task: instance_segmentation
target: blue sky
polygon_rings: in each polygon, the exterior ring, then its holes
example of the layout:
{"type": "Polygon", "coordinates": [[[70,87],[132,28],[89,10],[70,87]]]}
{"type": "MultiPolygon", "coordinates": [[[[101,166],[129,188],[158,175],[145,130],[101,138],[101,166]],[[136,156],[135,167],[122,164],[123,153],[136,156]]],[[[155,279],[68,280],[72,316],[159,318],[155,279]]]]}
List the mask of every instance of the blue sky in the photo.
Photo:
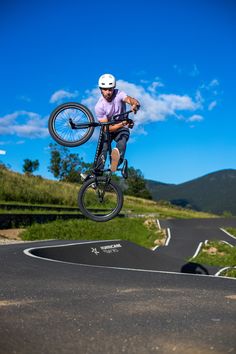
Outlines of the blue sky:
{"type": "MultiPolygon", "coordinates": [[[[50,155],[47,147],[52,140],[48,134],[47,127],[48,116],[55,107],[62,102],[75,101],[84,103],[92,110],[98,97],[97,80],[102,73],[110,72],[117,77],[118,87],[141,102],[142,108],[136,117],[136,126],[132,133],[127,150],[129,164],[141,170],[146,178],[168,183],[181,183],[221,169],[231,168],[236,169],[236,146],[235,142],[236,120],[236,69],[236,6],[233,0],[201,0],[197,1],[171,0],[122,1],[117,2],[107,1],[24,1],[13,1],[0,2],[0,32],[1,44],[0,67],[1,90],[0,101],[0,161],[10,165],[13,170],[21,172],[24,158],[38,159],[41,167],[37,173],[49,178],[53,178],[48,169],[50,155]]],[[[96,146],[95,138],[88,143],[72,150],[84,157],[85,161],[92,161],[96,146]]]]}

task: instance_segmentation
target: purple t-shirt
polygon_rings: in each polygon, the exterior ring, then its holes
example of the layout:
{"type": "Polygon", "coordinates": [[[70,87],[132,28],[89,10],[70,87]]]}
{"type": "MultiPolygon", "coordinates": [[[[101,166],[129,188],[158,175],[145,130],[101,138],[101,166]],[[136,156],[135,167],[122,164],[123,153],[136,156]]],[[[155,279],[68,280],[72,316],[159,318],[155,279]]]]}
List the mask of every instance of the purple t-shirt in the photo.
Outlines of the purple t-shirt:
{"type": "Polygon", "coordinates": [[[119,114],[125,112],[126,108],[126,104],[123,100],[127,97],[126,93],[115,88],[114,93],[114,97],[111,102],[108,102],[102,95],[95,106],[95,111],[97,119],[99,120],[106,117],[108,118],[108,120],[114,115],[119,114]]]}

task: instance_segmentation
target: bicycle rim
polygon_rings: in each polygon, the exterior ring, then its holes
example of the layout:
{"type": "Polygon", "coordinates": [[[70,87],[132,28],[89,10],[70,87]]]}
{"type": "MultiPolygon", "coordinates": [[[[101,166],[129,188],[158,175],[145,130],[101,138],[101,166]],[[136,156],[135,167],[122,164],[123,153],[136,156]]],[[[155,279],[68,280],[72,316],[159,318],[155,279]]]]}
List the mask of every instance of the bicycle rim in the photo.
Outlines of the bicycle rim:
{"type": "Polygon", "coordinates": [[[116,216],[120,211],[122,207],[123,203],[123,197],[122,193],[117,185],[110,181],[108,185],[106,182],[106,178],[98,178],[96,182],[95,179],[92,179],[83,185],[79,194],[79,206],[83,214],[87,217],[95,221],[106,221],[110,220],[116,216]]]}
{"type": "Polygon", "coordinates": [[[79,129],[72,129],[69,120],[71,119],[74,124],[89,123],[91,122],[91,118],[87,112],[83,109],[79,108],[78,106],[68,105],[67,106],[59,108],[55,113],[52,118],[50,126],[50,132],[56,141],[63,145],[70,146],[76,146],[80,145],[84,143],[89,139],[93,132],[94,128],[92,127],[85,128],[79,129]]]}

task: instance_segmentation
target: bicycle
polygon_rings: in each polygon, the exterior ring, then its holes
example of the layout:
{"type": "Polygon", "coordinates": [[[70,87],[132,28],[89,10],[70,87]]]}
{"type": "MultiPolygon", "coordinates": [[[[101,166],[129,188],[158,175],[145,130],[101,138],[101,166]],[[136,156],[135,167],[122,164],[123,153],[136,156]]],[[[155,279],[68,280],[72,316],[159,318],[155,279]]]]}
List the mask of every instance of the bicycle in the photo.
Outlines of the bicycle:
{"type": "MultiPolygon", "coordinates": [[[[85,143],[90,139],[94,132],[95,127],[100,127],[100,132],[93,166],[92,175],[86,178],[78,194],[78,205],[83,215],[95,221],[108,221],[115,217],[121,211],[123,204],[123,194],[121,188],[111,179],[112,173],[110,169],[95,170],[102,142],[102,136],[104,132],[107,136],[108,144],[108,151],[111,162],[111,136],[109,130],[109,126],[125,120],[132,124],[133,122],[128,115],[134,111],[129,111],[119,114],[113,116],[109,122],[96,122],[91,111],[85,106],[79,103],[71,102],[59,105],[51,114],[49,118],[48,127],[50,134],[55,141],[61,145],[69,147],[76,147],[85,143]],[[104,175],[105,171],[108,174],[104,175]]],[[[125,169],[127,161],[125,160],[125,166],[118,170],[122,172],[123,177],[127,177],[125,169]]]]}

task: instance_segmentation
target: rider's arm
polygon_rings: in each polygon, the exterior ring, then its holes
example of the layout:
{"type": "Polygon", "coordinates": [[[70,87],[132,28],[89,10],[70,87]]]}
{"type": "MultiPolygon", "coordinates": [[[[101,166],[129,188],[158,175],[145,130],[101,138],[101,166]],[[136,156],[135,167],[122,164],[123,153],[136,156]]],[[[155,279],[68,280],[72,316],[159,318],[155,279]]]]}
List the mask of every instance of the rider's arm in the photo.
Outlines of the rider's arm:
{"type": "MultiPolygon", "coordinates": [[[[128,122],[127,121],[123,121],[114,125],[110,125],[109,127],[109,131],[112,132],[114,132],[121,128],[125,126],[127,126],[128,122]]],[[[108,122],[108,120],[105,116],[104,118],[99,118],[99,122],[104,123],[104,122],[108,122]]]]}
{"type": "Polygon", "coordinates": [[[123,100],[124,102],[129,104],[130,106],[131,104],[131,108],[135,114],[136,112],[137,114],[138,107],[139,109],[140,104],[138,100],[129,96],[126,96],[123,100]]]}
{"type": "MultiPolygon", "coordinates": [[[[95,109],[95,111],[98,121],[102,123],[108,122],[108,120],[106,116],[104,116],[105,112],[104,111],[99,105],[100,104],[96,104],[95,109]]],[[[127,121],[123,121],[123,122],[118,123],[114,125],[110,125],[109,127],[109,131],[112,132],[114,132],[121,128],[125,126],[127,126],[127,121]]]]}

